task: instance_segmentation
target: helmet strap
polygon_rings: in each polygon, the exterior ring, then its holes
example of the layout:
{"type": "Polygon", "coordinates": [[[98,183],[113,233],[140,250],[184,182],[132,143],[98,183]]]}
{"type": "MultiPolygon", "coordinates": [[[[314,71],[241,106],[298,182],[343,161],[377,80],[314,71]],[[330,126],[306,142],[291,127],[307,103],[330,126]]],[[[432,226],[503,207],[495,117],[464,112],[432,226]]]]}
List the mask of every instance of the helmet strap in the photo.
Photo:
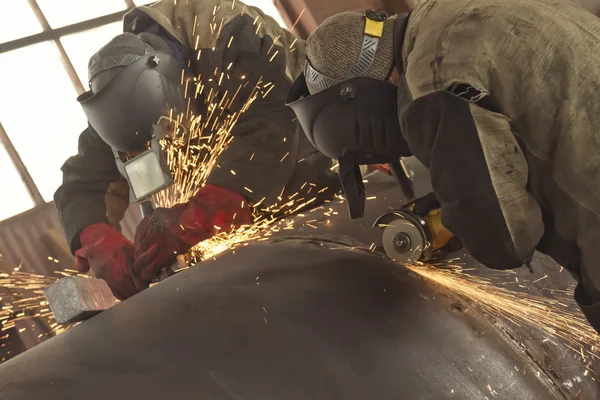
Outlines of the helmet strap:
{"type": "Polygon", "coordinates": [[[354,162],[353,157],[349,156],[342,156],[338,158],[339,168],[339,175],[341,183],[348,205],[350,216],[353,219],[363,217],[366,197],[365,193],[365,189],[360,169],[360,165],[354,162]]]}

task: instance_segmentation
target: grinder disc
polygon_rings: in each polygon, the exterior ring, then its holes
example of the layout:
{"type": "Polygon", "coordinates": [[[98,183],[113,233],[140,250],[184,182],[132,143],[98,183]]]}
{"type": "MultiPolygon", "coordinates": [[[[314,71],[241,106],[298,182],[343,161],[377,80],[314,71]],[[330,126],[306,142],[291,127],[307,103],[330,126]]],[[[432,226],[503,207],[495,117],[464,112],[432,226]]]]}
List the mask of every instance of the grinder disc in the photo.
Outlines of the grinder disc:
{"type": "Polygon", "coordinates": [[[399,218],[387,223],[383,233],[383,245],[386,255],[393,260],[400,262],[414,262],[420,259],[425,249],[427,242],[420,229],[411,221],[403,218],[399,218]]]}

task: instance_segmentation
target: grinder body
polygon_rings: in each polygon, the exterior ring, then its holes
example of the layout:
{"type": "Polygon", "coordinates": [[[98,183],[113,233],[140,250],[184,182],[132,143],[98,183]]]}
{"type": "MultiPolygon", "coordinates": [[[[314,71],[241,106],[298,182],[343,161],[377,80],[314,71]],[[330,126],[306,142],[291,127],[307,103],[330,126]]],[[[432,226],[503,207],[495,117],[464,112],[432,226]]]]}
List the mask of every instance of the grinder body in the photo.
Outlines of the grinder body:
{"type": "MultiPolygon", "coordinates": [[[[434,259],[434,254],[448,246],[456,238],[443,224],[441,218],[441,211],[439,202],[432,192],[425,196],[415,199],[403,205],[400,209],[389,211],[378,218],[374,225],[383,228],[383,247],[387,256],[396,261],[403,262],[426,262],[434,259]]],[[[451,251],[457,246],[452,245],[451,251]]]]}

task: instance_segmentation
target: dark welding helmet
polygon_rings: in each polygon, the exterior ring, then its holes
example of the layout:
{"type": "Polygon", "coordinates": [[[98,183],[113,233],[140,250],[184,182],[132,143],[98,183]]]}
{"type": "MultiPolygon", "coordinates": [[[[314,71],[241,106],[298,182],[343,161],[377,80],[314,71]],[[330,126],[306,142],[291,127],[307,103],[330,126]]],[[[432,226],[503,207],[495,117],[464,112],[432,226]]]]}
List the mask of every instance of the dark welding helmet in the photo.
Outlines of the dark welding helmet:
{"type": "Polygon", "coordinates": [[[127,180],[131,189],[131,201],[139,201],[170,185],[173,181],[167,165],[166,158],[161,149],[159,141],[165,137],[186,134],[193,116],[198,114],[192,107],[198,102],[193,99],[195,91],[193,79],[184,62],[164,52],[158,51],[139,56],[130,54],[115,60],[117,62],[124,57],[128,57],[127,66],[107,84],[96,93],[89,91],[79,96],[78,100],[82,107],[90,125],[107,144],[112,148],[119,171],[127,180]],[[131,57],[136,60],[131,64],[131,57]]]}
{"type": "Polygon", "coordinates": [[[322,153],[339,162],[339,174],[349,207],[351,219],[364,216],[365,194],[360,165],[373,164],[397,163],[400,158],[411,155],[406,142],[402,136],[398,118],[397,87],[383,80],[363,76],[371,66],[377,47],[377,34],[381,35],[385,16],[368,12],[365,16],[366,20],[363,45],[357,61],[347,73],[345,79],[336,79],[320,73],[307,61],[304,72],[295,82],[285,103],[292,108],[310,142],[322,153]],[[308,84],[320,90],[317,94],[310,95],[308,84]]]}

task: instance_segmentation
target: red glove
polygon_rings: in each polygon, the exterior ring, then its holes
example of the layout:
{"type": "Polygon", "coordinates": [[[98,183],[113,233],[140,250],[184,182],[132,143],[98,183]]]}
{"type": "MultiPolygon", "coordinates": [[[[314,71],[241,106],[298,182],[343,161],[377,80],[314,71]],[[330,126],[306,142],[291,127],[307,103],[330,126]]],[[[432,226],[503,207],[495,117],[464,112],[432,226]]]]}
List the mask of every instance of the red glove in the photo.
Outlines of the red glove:
{"type": "Polygon", "coordinates": [[[250,223],[251,215],[244,197],[227,189],[212,185],[207,185],[198,191],[194,197],[186,204],[180,204],[168,209],[164,208],[156,209],[151,216],[146,216],[137,227],[135,238],[135,259],[133,271],[144,280],[149,281],[158,274],[161,269],[170,266],[176,262],[176,256],[187,252],[198,243],[211,237],[220,231],[228,231],[234,227],[250,223]]]}
{"type": "Polygon", "coordinates": [[[91,269],[95,277],[105,280],[117,299],[124,300],[149,286],[140,279],[136,279],[132,273],[134,249],[132,242],[127,239],[112,227],[103,223],[98,223],[87,227],[80,233],[79,237],[82,247],[75,252],[77,270],[81,273],[86,273],[91,269]]]}

